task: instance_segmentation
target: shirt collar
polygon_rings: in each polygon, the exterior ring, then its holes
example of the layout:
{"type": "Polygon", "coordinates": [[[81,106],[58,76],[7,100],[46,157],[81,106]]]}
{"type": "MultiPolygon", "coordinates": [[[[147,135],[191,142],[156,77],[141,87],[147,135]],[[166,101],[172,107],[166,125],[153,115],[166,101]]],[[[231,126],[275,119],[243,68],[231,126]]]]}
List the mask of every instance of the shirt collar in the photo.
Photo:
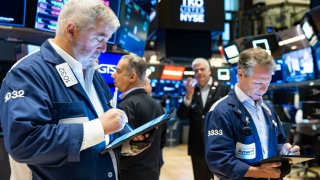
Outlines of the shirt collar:
{"type": "Polygon", "coordinates": [[[81,69],[82,72],[82,64],[75,59],[67,53],[54,42],[53,43],[52,39],[49,39],[49,42],[57,53],[58,54],[66,61],[71,68],[71,69],[75,70],[76,69],[81,69]]]}
{"type": "MultiPolygon", "coordinates": [[[[256,105],[255,101],[254,101],[247,95],[238,87],[238,82],[235,86],[235,93],[241,103],[247,102],[248,103],[254,106],[256,105]]],[[[261,106],[262,102],[262,99],[260,99],[256,101],[257,103],[257,105],[261,106]]]]}
{"type": "Polygon", "coordinates": [[[201,89],[207,88],[212,86],[213,82],[213,81],[212,77],[210,77],[206,85],[202,88],[199,86],[201,89]]]}
{"type": "Polygon", "coordinates": [[[127,91],[122,93],[122,94],[119,95],[120,98],[123,99],[131,92],[138,89],[144,89],[144,87],[135,87],[133,88],[132,88],[128,90],[127,91]]]}

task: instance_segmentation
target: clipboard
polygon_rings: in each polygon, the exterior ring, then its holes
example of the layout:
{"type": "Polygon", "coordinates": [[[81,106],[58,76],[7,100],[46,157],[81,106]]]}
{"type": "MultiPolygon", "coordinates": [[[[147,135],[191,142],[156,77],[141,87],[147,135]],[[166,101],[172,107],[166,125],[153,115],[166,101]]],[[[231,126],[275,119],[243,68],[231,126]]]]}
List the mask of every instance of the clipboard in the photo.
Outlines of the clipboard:
{"type": "Polygon", "coordinates": [[[275,162],[279,162],[288,160],[289,164],[294,164],[311,160],[315,159],[315,157],[311,156],[292,155],[278,155],[280,156],[271,157],[260,161],[253,164],[253,166],[258,166],[264,163],[275,162]]]}
{"type": "Polygon", "coordinates": [[[154,128],[163,124],[175,117],[176,113],[176,109],[172,109],[171,111],[156,118],[138,127],[132,131],[125,134],[117,138],[112,142],[108,145],[106,147],[103,151],[100,152],[101,156],[110,150],[120,146],[121,145],[126,142],[137,136],[145,133],[153,129],[154,128]]]}

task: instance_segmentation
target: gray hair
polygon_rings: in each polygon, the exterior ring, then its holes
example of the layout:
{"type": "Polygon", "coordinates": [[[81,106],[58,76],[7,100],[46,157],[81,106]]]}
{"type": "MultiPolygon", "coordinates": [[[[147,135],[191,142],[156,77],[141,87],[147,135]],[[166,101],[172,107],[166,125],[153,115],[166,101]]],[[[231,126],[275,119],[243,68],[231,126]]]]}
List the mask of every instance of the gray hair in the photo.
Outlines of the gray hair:
{"type": "Polygon", "coordinates": [[[192,69],[195,65],[200,64],[204,64],[209,70],[210,68],[210,66],[209,61],[204,58],[197,58],[193,60],[192,65],[192,69]]]}
{"type": "Polygon", "coordinates": [[[121,60],[127,60],[128,62],[127,69],[126,69],[128,73],[131,73],[136,72],[137,75],[139,80],[142,82],[144,82],[146,77],[147,63],[145,60],[140,57],[136,55],[130,54],[131,55],[126,55],[122,56],[121,60]]]}
{"type": "Polygon", "coordinates": [[[73,21],[82,31],[86,31],[90,27],[95,26],[96,20],[98,19],[107,24],[113,34],[120,26],[118,18],[110,8],[110,7],[106,6],[102,0],[68,0],[62,8],[62,9],[58,18],[56,34],[62,34],[68,22],[73,21]]]}
{"type": "Polygon", "coordinates": [[[240,53],[238,64],[238,68],[243,70],[244,76],[249,76],[253,74],[253,70],[255,65],[257,65],[263,68],[269,69],[274,71],[276,67],[276,65],[272,56],[267,53],[267,51],[259,47],[257,48],[252,48],[245,50],[240,53]]]}

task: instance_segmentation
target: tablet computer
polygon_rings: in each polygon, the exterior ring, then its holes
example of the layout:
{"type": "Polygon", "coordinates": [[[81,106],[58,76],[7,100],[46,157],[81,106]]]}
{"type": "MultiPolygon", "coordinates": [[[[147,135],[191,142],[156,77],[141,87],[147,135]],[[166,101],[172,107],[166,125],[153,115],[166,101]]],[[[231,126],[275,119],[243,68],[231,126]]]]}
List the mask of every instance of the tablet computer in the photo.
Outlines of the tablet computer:
{"type": "Polygon", "coordinates": [[[298,163],[315,159],[315,157],[309,156],[293,155],[281,155],[273,157],[272,157],[265,159],[262,160],[253,164],[254,166],[258,166],[262,164],[263,163],[275,162],[279,162],[283,161],[288,160],[289,164],[294,164],[298,163]]]}
{"type": "Polygon", "coordinates": [[[176,109],[172,109],[171,111],[156,118],[138,127],[130,132],[127,133],[117,138],[112,142],[108,145],[106,147],[103,151],[100,152],[100,154],[104,154],[105,153],[112,149],[113,149],[119,146],[137,136],[145,133],[151,130],[156,127],[161,125],[165,123],[174,117],[175,117],[176,111],[176,109]]]}

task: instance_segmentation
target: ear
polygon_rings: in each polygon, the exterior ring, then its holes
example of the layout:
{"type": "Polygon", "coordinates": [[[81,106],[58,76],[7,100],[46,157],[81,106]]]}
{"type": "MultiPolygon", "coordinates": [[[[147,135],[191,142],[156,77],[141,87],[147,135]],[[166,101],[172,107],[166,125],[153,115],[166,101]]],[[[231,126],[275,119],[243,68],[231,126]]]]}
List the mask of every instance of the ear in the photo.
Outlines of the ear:
{"type": "Polygon", "coordinates": [[[76,32],[77,28],[74,22],[70,22],[66,25],[66,29],[65,29],[68,40],[69,38],[72,42],[73,40],[76,36],[76,32]]]}
{"type": "Polygon", "coordinates": [[[137,78],[137,74],[135,72],[131,72],[133,73],[130,73],[129,78],[129,82],[136,82],[138,77],[137,78]]]}
{"type": "Polygon", "coordinates": [[[242,69],[238,69],[237,72],[239,80],[243,78],[244,75],[242,69]]]}

